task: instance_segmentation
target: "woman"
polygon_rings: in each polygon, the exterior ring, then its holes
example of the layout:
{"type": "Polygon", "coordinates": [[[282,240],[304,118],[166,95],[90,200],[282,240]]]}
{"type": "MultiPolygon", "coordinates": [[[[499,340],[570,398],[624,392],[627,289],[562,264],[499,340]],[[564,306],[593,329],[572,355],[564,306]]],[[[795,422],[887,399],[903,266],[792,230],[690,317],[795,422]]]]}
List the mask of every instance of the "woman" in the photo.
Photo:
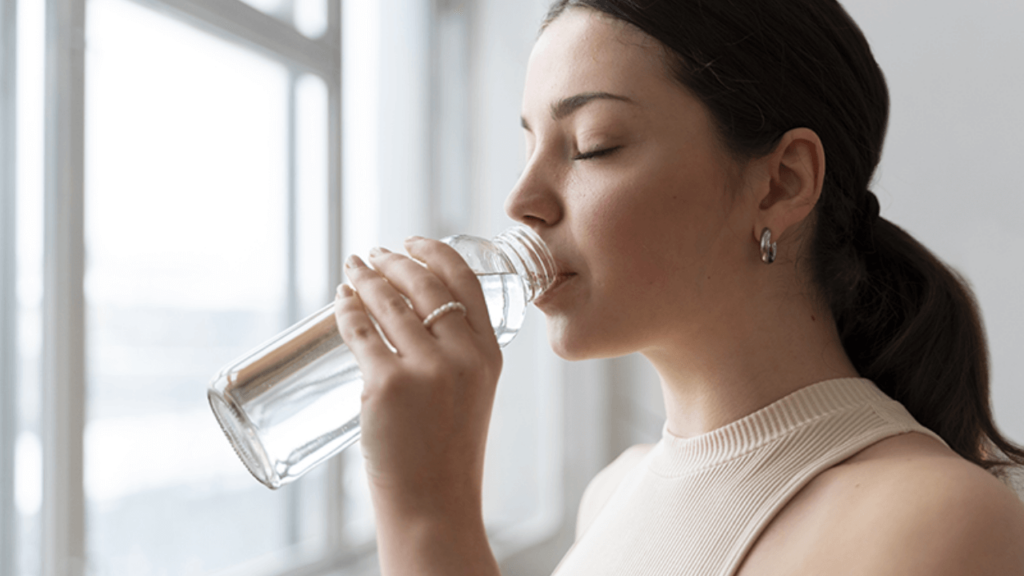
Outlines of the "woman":
{"type": "MultiPolygon", "coordinates": [[[[577,541],[558,574],[1024,574],[1024,505],[992,474],[1024,459],[1024,453],[995,430],[989,409],[985,344],[975,304],[963,282],[896,226],[883,219],[868,185],[881,154],[889,107],[885,82],[860,31],[838,4],[830,0],[732,1],[561,0],[554,5],[531,55],[523,101],[528,163],[506,206],[509,215],[540,233],[560,263],[559,284],[535,303],[546,315],[550,342],[568,360],[642,352],[661,376],[667,416],[663,441],[629,450],[594,480],[581,503],[577,541]]],[[[501,361],[476,279],[457,255],[437,242],[414,238],[405,245],[412,259],[379,249],[371,252],[371,267],[354,257],[345,266],[353,288],[340,286],[336,309],[341,333],[364,367],[363,445],[377,517],[381,565],[385,574],[497,574],[481,520],[480,497],[485,437],[501,361]],[[466,314],[445,313],[427,328],[420,320],[452,300],[465,304],[466,314]],[[399,353],[392,353],[373,330],[366,310],[377,318],[399,353]]]]}

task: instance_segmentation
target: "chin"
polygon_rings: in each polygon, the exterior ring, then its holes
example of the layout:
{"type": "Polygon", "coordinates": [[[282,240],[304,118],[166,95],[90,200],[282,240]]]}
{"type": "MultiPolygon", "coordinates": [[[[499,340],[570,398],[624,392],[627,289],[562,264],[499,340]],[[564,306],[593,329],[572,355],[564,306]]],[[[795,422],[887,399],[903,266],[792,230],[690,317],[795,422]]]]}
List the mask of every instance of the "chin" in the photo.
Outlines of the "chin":
{"type": "Polygon", "coordinates": [[[594,337],[599,335],[599,331],[574,329],[570,328],[564,319],[547,316],[547,332],[549,344],[557,356],[568,361],[576,361],[614,357],[628,354],[628,352],[619,352],[611,350],[608,342],[603,342],[594,337]]]}
{"type": "Polygon", "coordinates": [[[555,354],[564,360],[571,361],[579,361],[593,358],[592,357],[577,350],[562,345],[552,340],[550,343],[555,354]]]}
{"type": "Polygon", "coordinates": [[[586,359],[586,356],[581,354],[578,343],[573,340],[567,333],[566,327],[564,319],[548,316],[546,318],[547,335],[549,344],[556,355],[565,360],[572,361],[586,359]]]}

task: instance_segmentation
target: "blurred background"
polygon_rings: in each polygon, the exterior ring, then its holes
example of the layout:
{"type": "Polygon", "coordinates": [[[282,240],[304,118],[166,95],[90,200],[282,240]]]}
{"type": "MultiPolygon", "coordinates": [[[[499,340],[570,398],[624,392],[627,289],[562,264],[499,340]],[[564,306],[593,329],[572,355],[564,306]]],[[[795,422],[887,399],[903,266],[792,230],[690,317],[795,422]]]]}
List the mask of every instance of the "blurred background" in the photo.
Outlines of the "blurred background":
{"type": "MultiPolygon", "coordinates": [[[[281,491],[269,491],[249,476],[224,439],[206,403],[205,387],[220,367],[331,300],[344,255],[379,245],[397,247],[411,233],[437,237],[461,231],[489,237],[511,224],[501,206],[524,164],[519,107],[526,60],[549,0],[0,0],[0,576],[298,576],[375,574],[373,525],[357,446],[281,491]]],[[[999,1],[851,0],[844,3],[865,31],[889,80],[893,103],[888,143],[875,186],[884,216],[903,226],[966,276],[978,294],[990,339],[996,421],[1013,440],[1024,443],[1024,231],[1016,220],[1024,206],[1017,179],[1024,125],[1023,4],[999,1]]],[[[506,576],[549,573],[572,542],[577,502],[588,480],[626,446],[659,438],[664,417],[656,375],[637,357],[569,364],[554,357],[546,345],[542,316],[532,311],[524,330],[508,348],[490,439],[485,490],[487,525],[506,576]]]]}

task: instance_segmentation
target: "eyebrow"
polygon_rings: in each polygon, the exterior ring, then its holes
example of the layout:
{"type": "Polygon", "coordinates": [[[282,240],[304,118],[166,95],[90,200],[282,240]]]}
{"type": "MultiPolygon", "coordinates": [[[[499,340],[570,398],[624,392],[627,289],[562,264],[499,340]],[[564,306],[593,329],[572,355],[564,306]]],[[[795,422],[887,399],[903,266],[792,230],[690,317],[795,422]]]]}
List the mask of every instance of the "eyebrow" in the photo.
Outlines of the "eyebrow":
{"type": "MultiPolygon", "coordinates": [[[[631,104],[635,104],[632,100],[627,97],[604,92],[586,92],[562,99],[551,106],[551,112],[552,118],[556,121],[561,120],[571,115],[584,106],[589,103],[596,100],[612,100],[619,101],[631,104]]],[[[522,127],[529,130],[529,126],[525,118],[521,118],[522,127]]]]}

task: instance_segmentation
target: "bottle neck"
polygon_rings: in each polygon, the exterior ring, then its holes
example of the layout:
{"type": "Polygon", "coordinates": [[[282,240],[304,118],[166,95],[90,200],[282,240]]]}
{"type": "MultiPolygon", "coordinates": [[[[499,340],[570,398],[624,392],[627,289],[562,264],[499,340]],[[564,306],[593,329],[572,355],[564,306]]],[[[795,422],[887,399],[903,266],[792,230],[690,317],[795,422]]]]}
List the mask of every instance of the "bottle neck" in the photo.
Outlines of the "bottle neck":
{"type": "Polygon", "coordinates": [[[501,251],[512,264],[516,272],[523,280],[526,291],[527,301],[531,302],[546,290],[554,283],[557,273],[557,269],[554,259],[543,240],[530,228],[523,226],[515,226],[496,236],[492,241],[501,251]]]}

